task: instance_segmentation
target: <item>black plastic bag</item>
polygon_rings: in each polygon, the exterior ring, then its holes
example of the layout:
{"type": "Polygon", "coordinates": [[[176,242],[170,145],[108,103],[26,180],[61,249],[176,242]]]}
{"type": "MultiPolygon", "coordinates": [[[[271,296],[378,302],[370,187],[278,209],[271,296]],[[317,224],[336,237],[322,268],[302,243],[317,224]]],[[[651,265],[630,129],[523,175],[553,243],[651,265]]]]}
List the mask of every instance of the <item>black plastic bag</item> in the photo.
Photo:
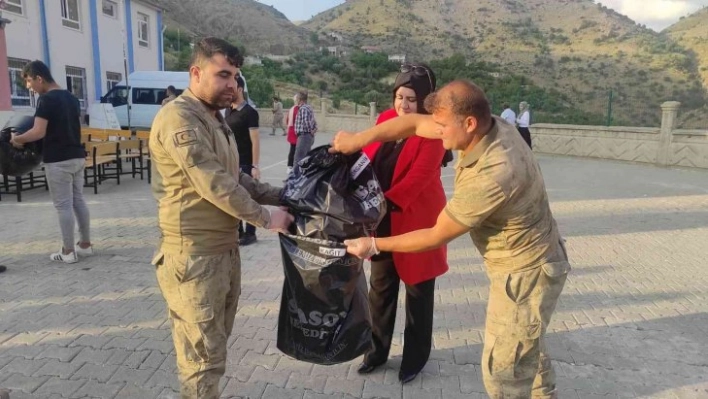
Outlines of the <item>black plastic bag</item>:
{"type": "Polygon", "coordinates": [[[280,239],[285,277],[278,323],[277,347],[284,353],[296,359],[323,365],[337,364],[355,359],[369,350],[371,346],[371,319],[367,296],[367,285],[362,260],[346,253],[346,247],[342,244],[330,241],[280,234],[280,239]]]}
{"type": "Polygon", "coordinates": [[[31,172],[41,164],[42,160],[42,140],[30,143],[26,143],[22,148],[15,148],[10,142],[12,133],[20,135],[31,129],[34,122],[34,117],[29,115],[16,115],[8,121],[5,126],[0,132],[0,174],[11,176],[21,176],[31,172]]]}
{"type": "Polygon", "coordinates": [[[328,153],[329,146],[321,146],[310,151],[307,157],[301,161],[297,172],[290,176],[284,187],[281,202],[287,205],[296,216],[297,234],[309,237],[339,241],[344,239],[370,235],[376,228],[386,212],[386,202],[370,161],[366,155],[360,152],[350,155],[328,153]]]}

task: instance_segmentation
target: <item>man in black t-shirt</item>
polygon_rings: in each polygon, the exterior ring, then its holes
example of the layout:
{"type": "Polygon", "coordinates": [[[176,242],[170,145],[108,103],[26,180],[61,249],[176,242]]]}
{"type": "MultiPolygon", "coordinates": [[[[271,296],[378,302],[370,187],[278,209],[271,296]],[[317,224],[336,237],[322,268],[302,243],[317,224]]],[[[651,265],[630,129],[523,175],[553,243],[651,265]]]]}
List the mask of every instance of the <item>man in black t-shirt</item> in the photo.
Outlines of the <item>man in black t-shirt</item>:
{"type": "Polygon", "coordinates": [[[58,212],[63,244],[61,250],[50,255],[50,259],[67,263],[74,263],[78,261],[78,255],[89,255],[93,254],[90,238],[90,218],[88,208],[83,197],[83,180],[85,153],[80,134],[80,107],[78,99],[70,92],[61,88],[54,80],[48,67],[42,61],[32,61],[23,68],[23,74],[27,87],[40,95],[36,109],[33,127],[22,135],[13,135],[11,142],[15,147],[21,147],[26,143],[43,140],[43,159],[48,185],[54,205],[58,212]],[[74,241],[75,222],[78,221],[80,236],[78,243],[74,241]]]}
{"type": "MultiPolygon", "coordinates": [[[[259,122],[259,114],[247,101],[244,93],[245,83],[241,77],[237,75],[236,80],[237,84],[236,97],[230,108],[226,109],[225,118],[226,122],[234,134],[239,156],[240,168],[242,172],[251,176],[256,180],[260,179],[259,161],[260,155],[259,122]]],[[[247,224],[245,231],[243,227],[244,221],[239,224],[239,243],[242,247],[256,242],[256,229],[254,225],[247,224]]]]}

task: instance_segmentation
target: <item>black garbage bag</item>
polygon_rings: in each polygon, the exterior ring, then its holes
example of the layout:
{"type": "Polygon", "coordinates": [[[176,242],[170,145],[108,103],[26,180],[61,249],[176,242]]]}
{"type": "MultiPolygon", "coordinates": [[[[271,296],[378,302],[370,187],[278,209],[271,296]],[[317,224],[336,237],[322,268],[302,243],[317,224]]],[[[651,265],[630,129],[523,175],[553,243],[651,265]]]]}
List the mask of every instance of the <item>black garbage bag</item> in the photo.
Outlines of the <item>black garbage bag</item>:
{"type": "Polygon", "coordinates": [[[20,135],[31,129],[34,122],[34,117],[29,115],[15,115],[7,122],[5,126],[0,132],[0,174],[11,176],[20,176],[29,173],[38,167],[42,161],[42,140],[35,142],[25,144],[21,149],[16,148],[9,142],[13,133],[20,135]]]}
{"type": "Polygon", "coordinates": [[[385,199],[368,157],[360,152],[350,155],[328,153],[329,146],[322,146],[311,150],[301,162],[297,172],[290,176],[285,185],[281,199],[295,214],[298,234],[310,237],[339,241],[344,239],[369,235],[374,231],[386,212],[385,199]]]}
{"type": "Polygon", "coordinates": [[[352,360],[368,351],[371,346],[371,319],[367,297],[367,285],[362,260],[347,254],[344,244],[329,241],[281,234],[280,239],[285,277],[278,323],[277,347],[284,353],[299,360],[325,365],[335,364],[352,360]]]}

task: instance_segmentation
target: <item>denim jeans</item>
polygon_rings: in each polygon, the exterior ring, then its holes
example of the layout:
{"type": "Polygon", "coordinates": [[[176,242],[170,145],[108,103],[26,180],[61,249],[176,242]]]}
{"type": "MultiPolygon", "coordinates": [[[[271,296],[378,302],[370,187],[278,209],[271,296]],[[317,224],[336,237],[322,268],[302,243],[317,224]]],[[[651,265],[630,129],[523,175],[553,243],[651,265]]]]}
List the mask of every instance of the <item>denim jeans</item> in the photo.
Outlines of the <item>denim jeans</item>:
{"type": "Polygon", "coordinates": [[[90,242],[90,218],[89,211],[83,196],[83,184],[84,158],[44,164],[50,193],[54,206],[58,212],[63,248],[73,250],[75,245],[74,236],[75,224],[77,220],[81,242],[90,242]]]}
{"type": "Polygon", "coordinates": [[[306,157],[307,153],[311,150],[314,142],[314,135],[309,133],[305,133],[298,135],[297,140],[294,158],[293,167],[293,173],[297,172],[299,167],[299,163],[302,159],[306,157]]]}

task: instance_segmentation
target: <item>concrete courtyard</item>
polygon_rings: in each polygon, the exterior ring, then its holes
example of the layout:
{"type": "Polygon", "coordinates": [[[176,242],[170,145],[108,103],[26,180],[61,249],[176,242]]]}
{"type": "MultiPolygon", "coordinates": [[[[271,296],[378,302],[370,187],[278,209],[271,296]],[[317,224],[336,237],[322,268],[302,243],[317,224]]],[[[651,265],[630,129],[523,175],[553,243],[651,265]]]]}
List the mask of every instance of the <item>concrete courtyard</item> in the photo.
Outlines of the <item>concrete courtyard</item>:
{"type": "MultiPolygon", "coordinates": [[[[548,341],[557,372],[561,398],[708,398],[708,170],[661,169],[645,165],[539,155],[555,216],[566,239],[573,269],[549,330],[548,341]]],[[[0,204],[0,262],[9,268],[0,277],[0,387],[12,389],[11,399],[106,398],[135,399],[178,398],[173,348],[165,308],[150,261],[157,238],[156,207],[147,182],[125,176],[120,186],[111,181],[101,185],[98,196],[85,189],[92,216],[96,255],[72,265],[49,262],[48,255],[60,246],[57,218],[46,190],[27,191],[21,204],[10,195],[3,195],[0,204]]],[[[487,283],[481,259],[468,237],[458,238],[449,248],[450,272],[437,279],[434,342],[431,360],[418,378],[403,387],[397,380],[404,312],[400,303],[392,356],[386,366],[365,377],[355,373],[360,359],[335,366],[312,365],[285,357],[275,346],[282,273],[278,241],[276,235],[260,230],[258,244],[243,248],[243,290],[229,351],[226,376],[223,380],[223,398],[349,398],[448,399],[485,397],[480,366],[487,283]]],[[[262,170],[264,180],[279,185],[285,174],[285,137],[262,134],[262,170]]],[[[452,167],[443,169],[446,190],[452,191],[452,167]]],[[[320,134],[317,140],[324,144],[332,135],[320,134]]]]}

